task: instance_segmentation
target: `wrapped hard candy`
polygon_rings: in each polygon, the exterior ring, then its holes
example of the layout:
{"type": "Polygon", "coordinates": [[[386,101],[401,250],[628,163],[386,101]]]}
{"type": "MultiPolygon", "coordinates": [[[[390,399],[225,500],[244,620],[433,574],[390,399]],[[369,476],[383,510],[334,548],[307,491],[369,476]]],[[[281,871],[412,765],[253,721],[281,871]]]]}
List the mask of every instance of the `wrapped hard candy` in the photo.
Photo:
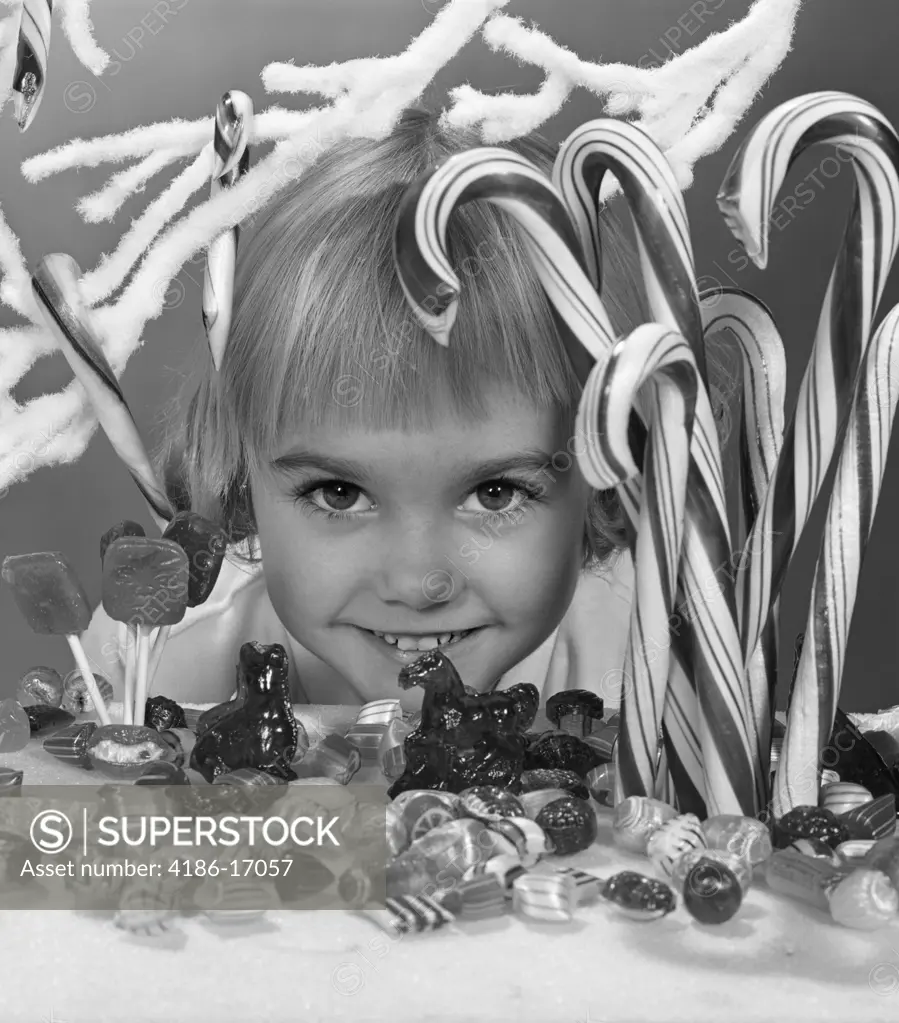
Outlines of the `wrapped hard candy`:
{"type": "MultiPolygon", "coordinates": [[[[794,850],[806,856],[825,860],[836,866],[840,866],[841,860],[836,850],[820,839],[800,838],[791,843],[787,848],[794,850]]],[[[842,843],[838,848],[841,848],[848,843],[842,843]]]]}
{"type": "Polygon", "coordinates": [[[59,672],[52,668],[43,666],[39,666],[28,669],[19,679],[17,691],[17,700],[23,707],[32,704],[41,704],[53,707],[60,707],[63,695],[63,679],[59,672]]]}
{"type": "Polygon", "coordinates": [[[171,761],[157,760],[146,765],[134,781],[134,785],[150,785],[171,786],[190,785],[190,781],[183,769],[171,761]]]}
{"type": "Polygon", "coordinates": [[[557,873],[570,875],[575,883],[578,905],[587,904],[594,901],[600,896],[604,883],[602,879],[590,873],[571,867],[558,868],[557,873]]]}
{"type": "Polygon", "coordinates": [[[702,823],[702,829],[708,848],[732,853],[749,861],[751,865],[755,866],[767,860],[772,852],[772,843],[768,828],[759,819],[736,815],[714,815],[702,823]]]}
{"type": "Polygon", "coordinates": [[[602,764],[588,772],[585,780],[593,799],[601,806],[614,807],[617,776],[617,771],[614,763],[602,764]]]}
{"type": "Polygon", "coordinates": [[[5,789],[14,789],[21,788],[23,781],[24,775],[23,771],[0,766],[0,790],[5,789]]]}
{"type": "Polygon", "coordinates": [[[289,867],[285,864],[283,869],[273,880],[276,892],[283,903],[291,903],[318,894],[331,886],[335,879],[334,873],[315,854],[294,848],[281,853],[280,859],[291,861],[289,867]]]}
{"type": "Polygon", "coordinates": [[[574,854],[590,847],[597,837],[598,827],[595,813],[591,805],[585,800],[566,795],[546,805],[536,817],[536,824],[543,830],[554,854],[563,856],[574,854]]]}
{"type": "Polygon", "coordinates": [[[485,875],[491,875],[498,879],[504,891],[511,897],[512,885],[517,878],[526,872],[517,853],[502,853],[487,859],[482,859],[467,870],[463,876],[463,882],[469,881],[485,875]]]}
{"type": "Polygon", "coordinates": [[[529,869],[550,851],[546,834],[537,822],[524,817],[504,818],[491,822],[490,827],[491,831],[501,836],[511,843],[525,868],[529,869]]]}
{"type": "Polygon", "coordinates": [[[428,790],[408,790],[390,804],[400,816],[411,842],[419,839],[430,831],[456,819],[457,815],[458,797],[453,794],[428,790]]]}
{"type": "Polygon", "coordinates": [[[855,783],[842,781],[823,786],[820,794],[819,805],[824,808],[830,810],[834,815],[839,816],[851,810],[871,802],[874,798],[871,792],[863,786],[855,783]]]}
{"type": "Polygon", "coordinates": [[[845,812],[840,819],[855,839],[879,839],[891,836],[896,830],[896,797],[890,792],[845,812]]]}
{"type": "Polygon", "coordinates": [[[618,846],[633,852],[645,854],[649,837],[667,821],[677,817],[676,809],[661,801],[650,797],[633,796],[625,799],[616,807],[613,822],[613,839],[618,846]]]}
{"type": "Polygon", "coordinates": [[[671,878],[672,885],[678,890],[682,891],[689,875],[697,863],[703,858],[710,861],[721,864],[726,867],[737,877],[744,895],[751,885],[753,877],[753,869],[748,860],[736,854],[720,850],[698,849],[686,853],[675,863],[671,878]]]}
{"type": "Polygon", "coordinates": [[[412,726],[401,718],[396,718],[388,724],[380,740],[377,752],[377,762],[384,776],[389,780],[394,781],[401,777],[405,769],[406,764],[404,743],[406,738],[413,730],[412,726]]]}
{"type": "Polygon", "coordinates": [[[75,716],[63,708],[57,708],[39,704],[35,704],[22,708],[28,720],[31,737],[37,737],[70,725],[75,722],[75,716]]]}
{"type": "Polygon", "coordinates": [[[881,871],[887,875],[895,887],[899,890],[899,837],[894,836],[876,841],[867,854],[863,862],[866,868],[881,871]]]}
{"type": "Polygon", "coordinates": [[[572,772],[582,778],[593,768],[603,762],[602,757],[593,747],[578,736],[556,732],[541,735],[534,744],[528,747],[525,753],[524,764],[526,770],[545,769],[558,769],[572,772]]]}
{"type": "Polygon", "coordinates": [[[513,911],[521,915],[544,922],[571,922],[578,901],[575,883],[571,875],[563,874],[537,875],[525,873],[518,877],[513,884],[513,911]]]}
{"type": "Polygon", "coordinates": [[[150,937],[158,936],[169,930],[174,920],[175,916],[171,898],[161,890],[160,886],[142,882],[130,886],[121,893],[120,909],[116,913],[113,919],[115,926],[130,933],[150,937]]]}
{"type": "Polygon", "coordinates": [[[535,769],[523,772],[521,779],[521,793],[527,793],[536,791],[561,789],[566,793],[581,799],[587,799],[590,794],[583,778],[571,771],[560,769],[535,769]]]}
{"type": "MultiPolygon", "coordinates": [[[[81,670],[76,668],[65,676],[63,683],[63,694],[60,706],[74,715],[92,713],[96,710],[81,670]]],[[[109,680],[102,675],[95,672],[94,677],[100,694],[107,707],[113,698],[113,688],[109,680]]]]}
{"type": "Polygon", "coordinates": [[[840,782],[841,778],[837,772],[829,769],[823,769],[821,772],[821,776],[820,783],[822,788],[828,785],[840,782]]]}
{"type": "Polygon", "coordinates": [[[858,930],[875,930],[895,922],[899,913],[899,893],[892,885],[888,876],[881,871],[858,868],[828,891],[828,897],[831,916],[838,924],[858,930]]]}
{"type": "Polygon", "coordinates": [[[667,884],[632,871],[623,871],[608,879],[602,888],[601,895],[608,901],[614,904],[624,915],[639,921],[648,921],[658,919],[673,911],[676,905],[675,894],[667,884]]]}
{"type": "Polygon", "coordinates": [[[14,699],[5,699],[0,702],[0,753],[13,753],[26,748],[32,733],[30,718],[25,709],[14,699]]]}
{"type": "Polygon", "coordinates": [[[704,848],[706,843],[699,819],[695,814],[684,814],[672,818],[651,834],[647,842],[646,854],[658,871],[666,878],[671,876],[677,862],[685,853],[704,848]]]}
{"type": "Polygon", "coordinates": [[[496,874],[487,873],[465,878],[440,898],[442,906],[456,917],[469,920],[479,920],[493,918],[504,915],[508,896],[503,882],[496,874]]]}
{"type": "Polygon", "coordinates": [[[731,919],[738,911],[742,903],[743,889],[735,872],[723,862],[706,857],[701,857],[692,866],[685,879],[683,889],[684,905],[697,922],[708,925],[721,924],[731,919]]]}
{"type": "Polygon", "coordinates": [[[822,910],[828,911],[827,891],[846,875],[846,870],[823,859],[805,856],[793,849],[775,850],[765,865],[765,879],[770,889],[784,896],[798,900],[822,910]]]}
{"type": "Polygon", "coordinates": [[[459,792],[458,809],[462,815],[487,822],[505,817],[524,817],[524,809],[519,799],[509,791],[495,786],[474,786],[459,792]]]}
{"type": "Polygon", "coordinates": [[[866,859],[872,848],[876,845],[876,841],[872,839],[870,840],[852,840],[840,844],[835,851],[841,861],[853,866],[860,865],[866,859]]]}
{"type": "Polygon", "coordinates": [[[388,856],[393,857],[398,856],[407,848],[411,841],[408,830],[402,815],[391,803],[386,808],[386,841],[388,856]]]}
{"type": "Polygon", "coordinates": [[[92,721],[76,723],[51,734],[43,742],[43,750],[62,761],[87,770],[93,770],[93,765],[88,754],[88,745],[97,727],[96,723],[92,721]]]}
{"type": "Polygon", "coordinates": [[[267,911],[279,908],[281,902],[274,885],[251,878],[223,881],[207,880],[200,885],[192,897],[195,904],[211,924],[229,927],[240,926],[255,922],[262,918],[267,911]]]}
{"type": "Polygon", "coordinates": [[[583,738],[591,732],[594,722],[601,720],[603,715],[603,700],[597,695],[587,690],[573,689],[560,692],[547,699],[545,711],[547,719],[564,732],[583,738]]]}
{"type": "Polygon", "coordinates": [[[163,696],[156,696],[147,699],[145,704],[144,725],[161,732],[171,729],[188,729],[184,709],[175,701],[163,696]]]}

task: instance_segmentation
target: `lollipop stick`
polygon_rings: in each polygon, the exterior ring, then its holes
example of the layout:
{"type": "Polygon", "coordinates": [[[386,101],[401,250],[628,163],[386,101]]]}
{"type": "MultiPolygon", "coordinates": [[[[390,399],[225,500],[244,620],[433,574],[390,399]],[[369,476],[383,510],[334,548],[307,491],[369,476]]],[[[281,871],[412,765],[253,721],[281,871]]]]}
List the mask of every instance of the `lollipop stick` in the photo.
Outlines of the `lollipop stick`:
{"type": "Polygon", "coordinates": [[[136,655],[136,644],[137,640],[136,627],[128,625],[127,629],[128,641],[126,646],[125,669],[125,691],[123,709],[123,724],[133,724],[133,711],[135,687],[136,655]]]}
{"type": "Polygon", "coordinates": [[[152,651],[150,655],[148,671],[148,696],[152,689],[152,685],[171,630],[171,626],[163,626],[159,628],[152,645],[152,651]]]}
{"type": "Polygon", "coordinates": [[[147,696],[149,646],[149,629],[145,626],[138,625],[137,630],[137,682],[133,708],[133,724],[143,727],[145,714],[145,705],[147,696]]]}
{"type": "Polygon", "coordinates": [[[66,637],[77,665],[81,672],[102,725],[108,725],[112,723],[107,709],[92,672],[79,637],[71,633],[66,637]]]}

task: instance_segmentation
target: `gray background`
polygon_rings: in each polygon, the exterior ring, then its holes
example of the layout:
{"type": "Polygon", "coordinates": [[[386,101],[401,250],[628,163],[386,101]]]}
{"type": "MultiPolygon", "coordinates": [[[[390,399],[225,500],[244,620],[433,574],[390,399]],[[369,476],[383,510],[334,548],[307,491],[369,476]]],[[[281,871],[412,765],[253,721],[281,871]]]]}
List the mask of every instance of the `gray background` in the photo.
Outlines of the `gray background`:
{"type": "MultiPolygon", "coordinates": [[[[20,161],[75,136],[91,137],[177,116],[190,119],[211,115],[219,96],[230,87],[248,91],[259,110],[272,103],[293,106],[294,97],[265,96],[258,75],[267,62],[294,59],[299,65],[396,52],[426,26],[439,0],[280,0],[237,4],[220,0],[174,0],[164,18],[145,0],[118,0],[92,6],[97,38],[115,62],[102,79],[95,79],[73,59],[59,25],[54,25],[48,89],[34,126],[20,137],[9,105],[0,119],[0,202],[30,264],[49,251],[68,251],[86,270],[113,248],[130,221],[161,188],[158,179],[111,223],[87,226],[73,209],[76,200],[104,184],[110,166],[66,172],[31,186],[18,171],[20,161]]],[[[748,127],[774,106],[799,94],[824,89],[852,92],[877,105],[891,122],[899,124],[894,44],[899,35],[899,12],[893,0],[814,0],[801,10],[792,53],[724,150],[698,164],[694,186],[686,194],[698,267],[704,286],[718,281],[754,291],[772,307],[787,348],[791,405],[809,354],[818,313],[848,208],[852,174],[845,167],[830,181],[819,175],[814,200],[773,231],[769,268],[764,274],[744,264],[713,200],[730,159],[748,127]]],[[[99,536],[125,516],[148,522],[142,500],[102,434],[97,433],[84,457],[74,465],[41,470],[0,500],[0,554],[59,549],[71,559],[93,600],[100,598],[99,536]]],[[[537,21],[552,37],[589,59],[655,64],[745,15],[749,0],[728,0],[699,26],[685,0],[513,0],[506,12],[537,21]]],[[[899,486],[893,449],[854,616],[841,701],[847,710],[871,710],[899,702],[894,681],[899,639],[896,622],[898,553],[894,534],[899,486]]],[[[182,271],[183,301],[147,326],[144,347],[132,359],[121,383],[140,426],[151,443],[159,436],[159,411],[195,346],[204,344],[200,321],[202,262],[182,271]]],[[[43,662],[67,671],[72,662],[64,639],[34,637],[24,626],[5,587],[0,592],[0,697],[12,694],[20,672],[43,662]]],[[[466,81],[483,88],[537,86],[540,72],[493,54],[477,39],[436,79],[434,96],[441,101],[447,86],[466,81]]],[[[820,542],[823,508],[819,508],[799,549],[783,598],[783,667],[789,667],[793,638],[805,623],[812,570],[820,542]]],[[[71,376],[61,355],[39,361],[18,391],[19,400],[64,386],[71,376]]],[[[557,142],[581,122],[602,113],[592,96],[579,91],[546,130],[557,142]]],[[[816,170],[827,150],[808,153],[792,173],[787,190],[816,170]]],[[[883,309],[899,300],[894,277],[883,309]]],[[[0,326],[17,322],[11,311],[2,308],[0,326]]]]}

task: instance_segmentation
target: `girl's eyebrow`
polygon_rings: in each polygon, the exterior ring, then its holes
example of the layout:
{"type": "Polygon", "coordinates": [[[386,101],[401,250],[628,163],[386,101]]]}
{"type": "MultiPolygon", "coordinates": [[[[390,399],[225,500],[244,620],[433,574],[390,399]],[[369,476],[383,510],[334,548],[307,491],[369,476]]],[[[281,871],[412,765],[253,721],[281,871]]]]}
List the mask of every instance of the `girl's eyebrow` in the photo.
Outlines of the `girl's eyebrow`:
{"type": "MultiPolygon", "coordinates": [[[[286,475],[309,470],[323,471],[342,479],[370,479],[370,471],[361,463],[346,459],[327,456],[299,450],[283,454],[271,461],[270,466],[275,473],[286,475]]],[[[541,450],[530,449],[524,451],[494,457],[465,470],[460,483],[464,485],[501,476],[509,472],[522,471],[535,473],[545,471],[551,462],[553,456],[541,450]]]]}

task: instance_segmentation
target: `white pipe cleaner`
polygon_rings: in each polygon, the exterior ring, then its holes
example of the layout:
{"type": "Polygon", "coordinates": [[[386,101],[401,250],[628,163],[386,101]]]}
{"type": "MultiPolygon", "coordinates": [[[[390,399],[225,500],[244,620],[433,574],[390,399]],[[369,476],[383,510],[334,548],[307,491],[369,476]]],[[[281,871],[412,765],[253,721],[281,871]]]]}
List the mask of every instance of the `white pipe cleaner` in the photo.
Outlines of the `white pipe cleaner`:
{"type": "MultiPolygon", "coordinates": [[[[299,112],[274,105],[254,116],[249,143],[275,142],[271,152],[228,188],[183,212],[194,194],[209,180],[214,117],[190,122],[178,119],[88,140],[76,139],[23,162],[22,172],[31,183],[70,168],[132,162],[114,173],[100,190],[82,198],[76,207],[88,223],[111,219],[129,197],[143,190],[150,179],[182,159],[191,161],[129,227],[115,250],[81,278],[98,341],[117,376],[141,343],[145,325],[164,311],[167,292],[183,266],[226,230],[250,218],[335,143],[346,137],[385,137],[408,106],[417,102],[435,76],[479,30],[489,46],[544,69],[545,81],[534,95],[486,95],[465,84],[451,91],[452,105],[442,115],[449,125],[478,125],[485,143],[507,140],[536,129],[563,106],[574,88],[583,87],[605,97],[608,113],[636,118],[666,152],[684,189],[690,185],[695,160],[719,147],[745,113],[755,95],[788,52],[800,0],[757,0],[744,19],[655,69],[588,63],[535,29],[499,13],[511,0],[449,0],[430,24],[402,53],[385,57],[364,57],[322,67],[273,62],[261,74],[267,93],[316,95],[326,104],[299,112]]],[[[78,459],[90,439],[97,422],[78,383],[18,406],[12,390],[36,360],[56,348],[36,309],[18,241],[0,213],[0,299],[32,324],[0,332],[0,492],[42,466],[78,459]]],[[[78,58],[96,72],[105,56],[91,38],[87,0],[62,0],[63,24],[78,58]]],[[[0,44],[9,35],[0,21],[0,44]]]]}

